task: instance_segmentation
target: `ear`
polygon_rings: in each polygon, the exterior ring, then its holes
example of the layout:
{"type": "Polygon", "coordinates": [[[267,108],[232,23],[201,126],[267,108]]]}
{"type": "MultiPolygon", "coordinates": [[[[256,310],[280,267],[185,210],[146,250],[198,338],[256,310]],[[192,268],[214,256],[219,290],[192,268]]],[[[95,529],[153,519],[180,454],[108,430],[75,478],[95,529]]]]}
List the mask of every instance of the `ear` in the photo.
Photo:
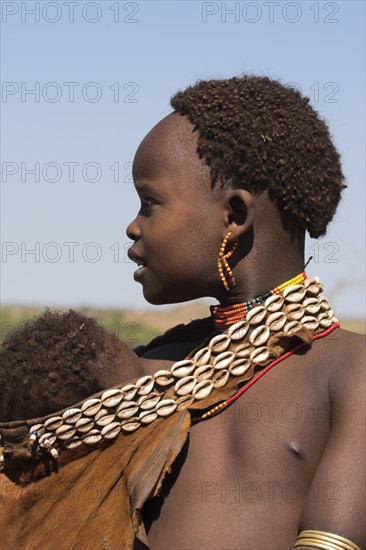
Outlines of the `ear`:
{"type": "Polygon", "coordinates": [[[226,232],[231,230],[232,234],[229,241],[234,241],[250,230],[253,225],[255,217],[255,203],[253,195],[245,189],[233,189],[225,196],[226,220],[226,232]]]}

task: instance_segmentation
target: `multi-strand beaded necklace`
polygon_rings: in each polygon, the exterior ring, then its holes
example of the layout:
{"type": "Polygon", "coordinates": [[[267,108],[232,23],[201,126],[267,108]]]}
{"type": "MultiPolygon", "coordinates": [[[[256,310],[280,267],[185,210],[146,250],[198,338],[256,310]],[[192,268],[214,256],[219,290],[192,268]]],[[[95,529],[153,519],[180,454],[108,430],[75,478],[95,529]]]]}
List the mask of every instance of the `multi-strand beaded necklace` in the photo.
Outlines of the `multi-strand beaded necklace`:
{"type": "Polygon", "coordinates": [[[302,283],[306,278],[306,273],[304,271],[293,278],[285,282],[271,290],[251,300],[245,302],[224,307],[219,305],[217,306],[210,306],[211,313],[214,319],[216,327],[220,330],[223,331],[233,324],[245,318],[247,312],[253,307],[264,303],[266,299],[272,295],[281,293],[288,286],[302,283]]]}
{"type": "MultiPolygon", "coordinates": [[[[227,329],[232,325],[244,319],[248,311],[254,307],[263,304],[267,298],[273,295],[282,293],[288,286],[299,284],[303,282],[307,277],[304,271],[294,277],[271,290],[249,301],[242,303],[229,306],[210,306],[211,313],[213,317],[216,327],[219,331],[223,331],[227,329]]],[[[287,352],[270,363],[233,395],[201,415],[192,419],[192,424],[196,423],[209,417],[221,411],[229,406],[235,401],[244,393],[267,372],[273,367],[293,354],[306,344],[302,342],[287,352]]],[[[186,359],[190,359],[203,347],[211,340],[213,334],[210,334],[206,340],[199,346],[193,350],[187,355],[186,359]]],[[[335,324],[323,332],[313,336],[313,340],[320,338],[325,336],[335,329],[339,327],[339,324],[335,324]]]]}

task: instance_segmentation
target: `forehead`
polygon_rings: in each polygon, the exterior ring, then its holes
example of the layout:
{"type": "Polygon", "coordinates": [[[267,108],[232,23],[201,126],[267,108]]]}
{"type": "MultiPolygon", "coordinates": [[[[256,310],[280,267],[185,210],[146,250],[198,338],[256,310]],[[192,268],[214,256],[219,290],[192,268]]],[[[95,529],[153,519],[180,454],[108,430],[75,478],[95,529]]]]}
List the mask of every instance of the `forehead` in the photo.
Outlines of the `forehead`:
{"type": "Polygon", "coordinates": [[[133,176],[136,181],[143,178],[151,179],[158,175],[159,177],[190,178],[194,175],[202,176],[202,174],[209,176],[208,168],[199,158],[196,151],[197,145],[197,134],[193,132],[193,126],[186,117],[174,112],[162,119],[145,137],[140,144],[136,152],[133,163],[133,176]]]}

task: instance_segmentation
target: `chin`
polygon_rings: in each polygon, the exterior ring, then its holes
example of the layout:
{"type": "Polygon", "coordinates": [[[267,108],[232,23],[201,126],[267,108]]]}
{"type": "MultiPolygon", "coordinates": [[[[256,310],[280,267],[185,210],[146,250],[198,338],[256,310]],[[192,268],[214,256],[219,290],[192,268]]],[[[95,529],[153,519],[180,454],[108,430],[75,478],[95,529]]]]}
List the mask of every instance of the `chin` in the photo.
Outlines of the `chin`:
{"type": "Polygon", "coordinates": [[[164,305],[177,303],[181,300],[176,300],[168,299],[166,295],[162,296],[161,294],[157,294],[149,293],[144,291],[143,294],[146,301],[152,305],[164,305]]]}
{"type": "Polygon", "coordinates": [[[182,303],[205,297],[208,295],[196,294],[192,295],[192,293],[178,295],[174,293],[170,293],[165,291],[157,292],[147,291],[149,290],[144,288],[143,293],[145,300],[149,303],[153,305],[165,305],[182,303]]]}

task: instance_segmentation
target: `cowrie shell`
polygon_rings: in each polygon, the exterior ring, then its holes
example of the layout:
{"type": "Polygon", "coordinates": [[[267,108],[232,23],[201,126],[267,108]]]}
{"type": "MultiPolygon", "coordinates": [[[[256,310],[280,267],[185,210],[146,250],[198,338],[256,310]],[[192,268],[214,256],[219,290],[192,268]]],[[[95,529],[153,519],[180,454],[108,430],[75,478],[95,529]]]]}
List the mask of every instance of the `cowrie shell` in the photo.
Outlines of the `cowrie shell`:
{"type": "Polygon", "coordinates": [[[132,417],[137,413],[138,409],[138,404],[133,401],[125,401],[127,402],[122,402],[119,406],[117,410],[117,417],[123,419],[132,417]]]}
{"type": "Polygon", "coordinates": [[[102,428],[101,434],[104,438],[108,439],[112,439],[118,436],[121,430],[121,426],[119,422],[114,422],[102,428]]]}
{"type": "Polygon", "coordinates": [[[115,414],[107,414],[102,416],[96,421],[96,423],[97,425],[103,427],[108,425],[112,423],[115,418],[115,414]]]}
{"type": "Polygon", "coordinates": [[[137,417],[132,417],[121,424],[121,427],[123,431],[130,432],[135,431],[141,424],[141,420],[137,417]]]}
{"type": "Polygon", "coordinates": [[[248,322],[245,320],[244,320],[236,322],[227,329],[227,333],[230,337],[232,340],[236,341],[244,338],[247,332],[248,332],[249,326],[248,322]]]}
{"type": "Polygon", "coordinates": [[[283,297],[279,294],[274,294],[266,299],[264,303],[264,307],[268,310],[267,311],[271,313],[280,310],[282,306],[284,301],[283,297]]]}
{"type": "Polygon", "coordinates": [[[89,433],[82,436],[82,441],[89,445],[98,443],[98,442],[102,440],[102,436],[100,431],[96,429],[92,429],[89,433]]]}
{"type": "Polygon", "coordinates": [[[159,417],[160,416],[167,416],[171,414],[175,411],[177,407],[177,403],[172,399],[162,399],[157,405],[155,410],[159,417]]]}
{"type": "Polygon", "coordinates": [[[225,368],[229,368],[228,367],[234,359],[235,355],[233,352],[227,351],[226,351],[217,356],[214,360],[213,365],[216,370],[225,368]]]}
{"type": "Polygon", "coordinates": [[[318,277],[317,276],[315,277],[310,277],[306,278],[304,282],[303,281],[303,285],[306,289],[307,288],[311,285],[315,283],[319,283],[320,281],[318,277]]]}
{"type": "Polygon", "coordinates": [[[196,383],[196,379],[192,376],[189,376],[178,380],[174,387],[175,391],[178,395],[186,395],[191,393],[196,383]]]}
{"type": "Polygon", "coordinates": [[[210,365],[201,365],[195,370],[194,375],[197,379],[199,381],[209,379],[213,376],[214,368],[210,365]]]}
{"type": "Polygon", "coordinates": [[[137,392],[137,388],[136,386],[132,384],[129,384],[121,388],[121,392],[123,393],[123,399],[126,400],[132,400],[135,396],[137,392]]]}
{"type": "Polygon", "coordinates": [[[111,413],[106,409],[103,408],[98,411],[98,412],[95,416],[95,421],[97,421],[104,416],[105,416],[111,413]]]}
{"type": "Polygon", "coordinates": [[[315,329],[319,326],[319,322],[316,317],[310,316],[304,316],[300,321],[301,324],[305,327],[311,329],[315,329]]]}
{"type": "Polygon", "coordinates": [[[138,401],[138,404],[140,408],[144,410],[148,410],[154,408],[158,402],[161,398],[160,394],[156,392],[153,392],[148,395],[144,396],[141,396],[138,401]]]}
{"type": "Polygon", "coordinates": [[[285,312],[287,315],[287,319],[288,321],[297,320],[301,319],[305,313],[305,311],[301,303],[289,303],[285,308],[285,312]]]}
{"type": "Polygon", "coordinates": [[[224,369],[217,371],[213,376],[212,380],[215,388],[219,388],[225,386],[229,378],[229,370],[225,369],[224,369]]]}
{"type": "Polygon", "coordinates": [[[269,349],[266,347],[258,347],[251,353],[250,360],[253,364],[258,365],[260,365],[268,360],[269,356],[269,349]]]}
{"type": "Polygon", "coordinates": [[[101,400],[97,399],[91,399],[84,402],[81,408],[82,411],[85,416],[93,416],[99,411],[102,406],[101,400]]]}
{"type": "Polygon", "coordinates": [[[260,323],[264,318],[266,314],[266,310],[265,307],[261,306],[257,306],[249,310],[246,316],[246,320],[252,325],[260,323]]]}
{"type": "Polygon", "coordinates": [[[209,347],[213,352],[217,353],[221,352],[225,350],[229,347],[230,343],[230,337],[224,333],[218,335],[211,339],[209,343],[209,347]]]}
{"type": "Polygon", "coordinates": [[[298,331],[303,326],[297,321],[291,321],[287,323],[286,324],[284,327],[284,331],[286,334],[290,334],[298,331]]]}
{"type": "Polygon", "coordinates": [[[324,328],[329,328],[334,322],[338,322],[337,321],[334,317],[333,319],[329,318],[324,318],[319,321],[320,326],[324,328]]]}
{"type": "Polygon", "coordinates": [[[287,286],[283,291],[282,293],[285,299],[288,295],[298,292],[305,289],[303,284],[295,284],[293,285],[287,286]]]}
{"type": "Polygon", "coordinates": [[[303,286],[303,285],[298,284],[296,285],[292,285],[284,289],[283,294],[284,297],[286,302],[300,302],[303,298],[305,295],[307,291],[303,286]]]}
{"type": "Polygon", "coordinates": [[[120,389],[112,389],[106,391],[102,394],[101,399],[103,406],[109,407],[113,407],[117,405],[122,400],[123,396],[123,394],[120,389]]]}
{"type": "Polygon", "coordinates": [[[311,296],[316,296],[321,292],[322,292],[324,288],[322,284],[318,283],[315,282],[315,283],[309,285],[306,289],[306,293],[311,296]]]}
{"type": "Polygon", "coordinates": [[[148,424],[152,422],[157,419],[158,416],[156,412],[154,411],[144,411],[140,413],[139,416],[140,419],[143,424],[148,424]]]}
{"type": "Polygon", "coordinates": [[[79,437],[75,438],[71,441],[65,443],[65,447],[69,449],[74,449],[78,447],[82,444],[82,441],[79,437]]]}
{"type": "Polygon", "coordinates": [[[166,386],[174,382],[174,378],[172,375],[171,371],[167,370],[160,370],[156,372],[155,372],[153,376],[157,384],[161,386],[166,386]]]}
{"type": "Polygon", "coordinates": [[[56,436],[52,433],[47,432],[49,433],[44,433],[39,439],[39,445],[42,447],[48,447],[52,445],[56,440],[56,436]]]}
{"type": "Polygon", "coordinates": [[[76,431],[73,425],[67,424],[63,424],[63,425],[56,429],[56,435],[59,439],[63,440],[67,440],[71,438],[76,432],[76,431]]]}
{"type": "Polygon", "coordinates": [[[193,360],[196,365],[204,365],[208,364],[211,355],[211,351],[209,347],[206,347],[199,350],[198,350],[194,356],[193,360]]]}
{"type": "Polygon", "coordinates": [[[312,315],[316,315],[319,312],[320,308],[320,304],[312,304],[310,305],[308,305],[305,309],[307,314],[308,313],[312,315]]]}
{"type": "Polygon", "coordinates": [[[328,306],[328,310],[330,308],[327,298],[323,295],[319,296],[316,297],[318,303],[320,303],[322,308],[324,307],[322,306],[328,306]]]}
{"type": "Polygon", "coordinates": [[[171,367],[171,371],[174,377],[179,378],[183,378],[190,375],[193,371],[195,367],[195,366],[191,360],[184,360],[176,363],[171,367]]]}
{"type": "Polygon", "coordinates": [[[188,407],[191,405],[194,399],[193,399],[192,395],[184,395],[179,397],[178,397],[176,401],[177,405],[177,411],[180,411],[188,407]]]}
{"type": "Polygon", "coordinates": [[[93,418],[88,417],[82,417],[80,420],[75,423],[75,428],[80,432],[84,433],[89,431],[93,428],[95,423],[93,418]]]}
{"type": "Polygon", "coordinates": [[[30,433],[35,432],[37,432],[45,427],[44,426],[43,424],[36,424],[32,426],[31,425],[30,432],[30,433]]]}
{"type": "Polygon", "coordinates": [[[277,331],[281,330],[286,322],[286,314],[283,312],[278,312],[271,313],[266,320],[266,324],[272,332],[273,331],[277,331]]]}
{"type": "Polygon", "coordinates": [[[52,417],[48,419],[44,422],[44,427],[47,429],[55,430],[56,429],[63,423],[63,420],[61,416],[55,416],[57,417],[52,417]]]}
{"type": "Polygon", "coordinates": [[[153,377],[148,375],[149,376],[144,376],[138,379],[135,384],[137,391],[139,395],[147,395],[151,391],[153,387],[155,382],[153,377]]]}
{"type": "Polygon", "coordinates": [[[315,284],[321,284],[320,281],[319,277],[308,277],[304,282],[303,284],[305,288],[307,288],[312,285],[315,284]]]}
{"type": "Polygon", "coordinates": [[[212,380],[204,380],[197,383],[192,392],[194,398],[197,400],[205,398],[210,395],[214,386],[214,384],[212,380]]]}
{"type": "Polygon", "coordinates": [[[270,335],[270,330],[266,325],[262,325],[254,329],[250,335],[249,339],[251,343],[252,344],[257,347],[259,346],[263,346],[267,341],[270,335]]]}
{"type": "Polygon", "coordinates": [[[321,312],[317,317],[318,320],[320,321],[325,318],[328,318],[328,312],[321,312]]]}
{"type": "Polygon", "coordinates": [[[235,348],[235,356],[236,358],[245,359],[249,357],[252,350],[252,348],[249,342],[245,342],[247,343],[244,343],[235,348]]]}
{"type": "Polygon", "coordinates": [[[244,374],[248,371],[251,366],[251,362],[248,360],[244,360],[240,359],[240,360],[235,361],[229,368],[230,373],[234,376],[240,376],[244,374]]]}
{"type": "Polygon", "coordinates": [[[309,297],[304,300],[302,305],[305,309],[307,313],[314,315],[318,313],[320,309],[321,305],[318,299],[314,297],[309,297]]]}
{"type": "Polygon", "coordinates": [[[63,413],[62,417],[64,421],[65,422],[69,424],[73,424],[82,417],[82,413],[81,409],[76,408],[72,408],[67,410],[63,413]]]}

